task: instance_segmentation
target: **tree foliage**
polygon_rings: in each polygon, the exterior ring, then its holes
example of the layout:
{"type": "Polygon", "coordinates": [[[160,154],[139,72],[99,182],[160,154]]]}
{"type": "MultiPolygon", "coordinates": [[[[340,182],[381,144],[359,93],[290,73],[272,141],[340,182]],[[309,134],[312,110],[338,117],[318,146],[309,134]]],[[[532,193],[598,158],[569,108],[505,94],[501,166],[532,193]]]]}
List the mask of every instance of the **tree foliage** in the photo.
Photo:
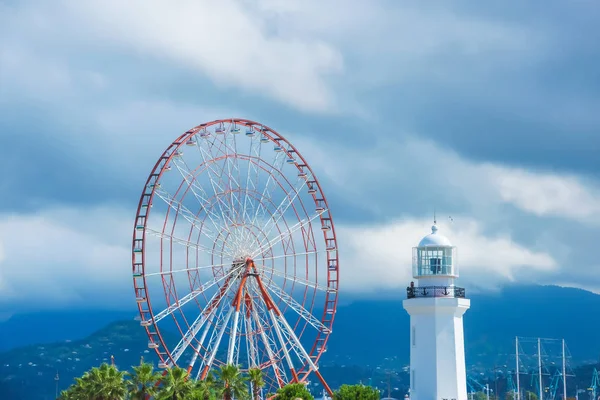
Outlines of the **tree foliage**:
{"type": "Polygon", "coordinates": [[[242,376],[238,367],[234,365],[223,365],[220,369],[216,371],[216,377],[219,387],[218,393],[219,393],[223,400],[232,400],[233,398],[243,400],[248,397],[248,387],[246,383],[247,379],[246,377],[242,376]]]}
{"type": "Polygon", "coordinates": [[[125,373],[118,370],[115,366],[104,363],[99,368],[94,368],[87,372],[80,378],[76,378],[75,384],[65,391],[61,393],[60,399],[65,400],[120,400],[125,399],[128,393],[124,377],[125,373]]]}
{"type": "Polygon", "coordinates": [[[133,371],[132,373],[128,372],[124,375],[127,377],[126,384],[129,394],[131,400],[146,400],[146,396],[152,396],[156,395],[157,391],[156,385],[161,376],[160,373],[156,372],[152,364],[144,363],[140,363],[140,365],[132,367],[133,371]]]}
{"type": "Polygon", "coordinates": [[[334,393],[333,398],[335,400],[379,400],[380,396],[379,391],[369,386],[361,385],[343,385],[334,393]]]}
{"type": "Polygon", "coordinates": [[[525,393],[524,400],[538,400],[538,395],[536,393],[529,391],[528,391],[525,393]]]}
{"type": "Polygon", "coordinates": [[[265,383],[263,373],[260,368],[252,368],[248,370],[248,375],[252,391],[252,396],[253,400],[259,400],[260,396],[260,391],[262,387],[264,387],[265,383]]]}
{"type": "Polygon", "coordinates": [[[285,386],[277,390],[277,395],[276,400],[294,400],[298,399],[307,400],[314,400],[314,398],[303,383],[293,383],[285,386]]]}

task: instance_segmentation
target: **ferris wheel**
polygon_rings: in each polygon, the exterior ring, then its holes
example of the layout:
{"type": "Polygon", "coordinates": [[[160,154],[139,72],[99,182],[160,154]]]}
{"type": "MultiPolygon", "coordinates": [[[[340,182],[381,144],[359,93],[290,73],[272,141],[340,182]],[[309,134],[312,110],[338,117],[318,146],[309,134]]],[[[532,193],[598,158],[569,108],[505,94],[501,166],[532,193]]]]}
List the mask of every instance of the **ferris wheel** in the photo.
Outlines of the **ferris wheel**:
{"type": "Polygon", "coordinates": [[[291,382],[306,382],[310,373],[315,373],[326,389],[330,390],[318,370],[318,361],[326,349],[336,310],[338,291],[338,251],[333,220],[320,184],[307,162],[293,145],[272,129],[260,123],[242,119],[227,119],[201,124],[181,135],[160,156],[146,181],[138,206],[133,236],[132,259],[134,288],[142,325],[149,336],[148,347],[157,351],[161,368],[184,367],[195,379],[204,379],[211,369],[226,364],[238,364],[243,371],[256,367],[263,370],[267,390],[273,390],[291,382]]]}

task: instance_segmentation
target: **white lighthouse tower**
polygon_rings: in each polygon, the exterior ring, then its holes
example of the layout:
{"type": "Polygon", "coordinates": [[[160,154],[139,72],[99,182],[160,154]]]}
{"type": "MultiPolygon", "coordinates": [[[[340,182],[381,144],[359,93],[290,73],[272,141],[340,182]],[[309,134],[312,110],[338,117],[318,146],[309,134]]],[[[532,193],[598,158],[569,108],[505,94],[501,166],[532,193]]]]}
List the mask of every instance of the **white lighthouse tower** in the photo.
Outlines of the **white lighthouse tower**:
{"type": "Polygon", "coordinates": [[[447,238],[438,233],[438,228],[434,222],[431,234],[424,237],[417,247],[413,248],[413,276],[417,282],[412,282],[407,289],[407,299],[403,301],[403,306],[410,316],[410,400],[467,400],[463,321],[463,315],[470,306],[470,300],[465,298],[465,290],[455,286],[455,279],[459,276],[456,261],[456,249],[447,238]]]}

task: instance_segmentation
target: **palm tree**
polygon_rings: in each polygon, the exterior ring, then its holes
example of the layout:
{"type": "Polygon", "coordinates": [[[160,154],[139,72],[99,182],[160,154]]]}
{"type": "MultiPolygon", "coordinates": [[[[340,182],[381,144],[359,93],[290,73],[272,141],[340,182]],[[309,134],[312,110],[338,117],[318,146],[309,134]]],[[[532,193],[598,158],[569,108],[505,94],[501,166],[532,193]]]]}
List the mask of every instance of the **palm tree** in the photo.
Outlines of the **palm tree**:
{"type": "Polygon", "coordinates": [[[98,368],[93,368],[89,371],[85,372],[83,376],[79,378],[75,378],[75,383],[66,390],[62,392],[60,398],[63,400],[120,400],[125,399],[127,392],[124,380],[124,372],[119,371],[114,365],[103,364],[98,368]]]}
{"type": "Polygon", "coordinates": [[[248,370],[249,379],[251,386],[252,390],[252,394],[253,400],[259,400],[260,396],[260,392],[261,388],[265,385],[263,373],[260,368],[252,368],[248,370]]]}
{"type": "Polygon", "coordinates": [[[223,400],[231,400],[234,398],[238,400],[242,400],[248,398],[248,392],[246,384],[247,379],[241,375],[238,367],[234,365],[228,364],[222,366],[216,373],[220,388],[218,389],[223,400]]]}
{"type": "Polygon", "coordinates": [[[213,374],[208,374],[204,380],[196,381],[194,389],[194,395],[197,399],[202,400],[207,400],[216,399],[216,382],[213,374]]]}
{"type": "Polygon", "coordinates": [[[192,393],[194,387],[192,381],[188,380],[188,374],[186,370],[179,367],[173,367],[168,369],[166,374],[162,379],[162,386],[156,397],[161,400],[182,400],[192,393]]]}
{"type": "Polygon", "coordinates": [[[94,368],[81,379],[86,381],[84,385],[87,387],[88,398],[96,400],[123,400],[127,394],[127,390],[124,378],[125,373],[118,370],[114,365],[110,365],[103,363],[100,367],[94,368]]]}
{"type": "Polygon", "coordinates": [[[128,377],[126,384],[129,391],[131,400],[146,400],[147,396],[154,396],[157,391],[156,383],[160,380],[161,374],[155,371],[152,364],[141,362],[139,366],[133,366],[133,373],[127,372],[126,375],[128,377]]]}

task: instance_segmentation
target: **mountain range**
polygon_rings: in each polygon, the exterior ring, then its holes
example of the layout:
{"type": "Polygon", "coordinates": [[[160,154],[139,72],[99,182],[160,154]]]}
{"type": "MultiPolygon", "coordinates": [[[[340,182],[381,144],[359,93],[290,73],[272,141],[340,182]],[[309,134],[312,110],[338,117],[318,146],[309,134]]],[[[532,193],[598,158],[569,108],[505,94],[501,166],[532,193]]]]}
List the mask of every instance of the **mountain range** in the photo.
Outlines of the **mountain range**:
{"type": "MultiPolygon", "coordinates": [[[[135,313],[107,311],[62,311],[17,315],[0,324],[0,393],[13,393],[5,399],[39,400],[53,398],[56,388],[55,375],[59,374],[58,387],[65,388],[72,379],[91,367],[110,360],[110,355],[114,355],[117,365],[126,368],[138,362],[142,355],[149,361],[155,361],[153,353],[147,349],[147,338],[144,331],[134,319],[135,313]]],[[[574,370],[577,365],[596,363],[600,354],[600,342],[596,334],[600,329],[600,296],[583,290],[550,286],[508,286],[497,292],[468,293],[471,300],[471,308],[464,316],[467,365],[472,376],[481,376],[497,365],[501,373],[515,368],[515,336],[522,337],[520,349],[522,364],[535,359],[535,342],[528,338],[566,339],[569,368],[574,370]]],[[[401,390],[407,381],[402,372],[409,360],[409,319],[402,307],[402,294],[374,299],[345,299],[345,304],[339,306],[327,351],[321,359],[321,367],[334,385],[357,380],[370,380],[373,384],[387,386],[384,371],[394,371],[393,384],[401,390]]],[[[544,339],[545,360],[559,360],[561,353],[560,342],[544,339]]],[[[176,341],[175,333],[169,341],[176,341]]]]}

